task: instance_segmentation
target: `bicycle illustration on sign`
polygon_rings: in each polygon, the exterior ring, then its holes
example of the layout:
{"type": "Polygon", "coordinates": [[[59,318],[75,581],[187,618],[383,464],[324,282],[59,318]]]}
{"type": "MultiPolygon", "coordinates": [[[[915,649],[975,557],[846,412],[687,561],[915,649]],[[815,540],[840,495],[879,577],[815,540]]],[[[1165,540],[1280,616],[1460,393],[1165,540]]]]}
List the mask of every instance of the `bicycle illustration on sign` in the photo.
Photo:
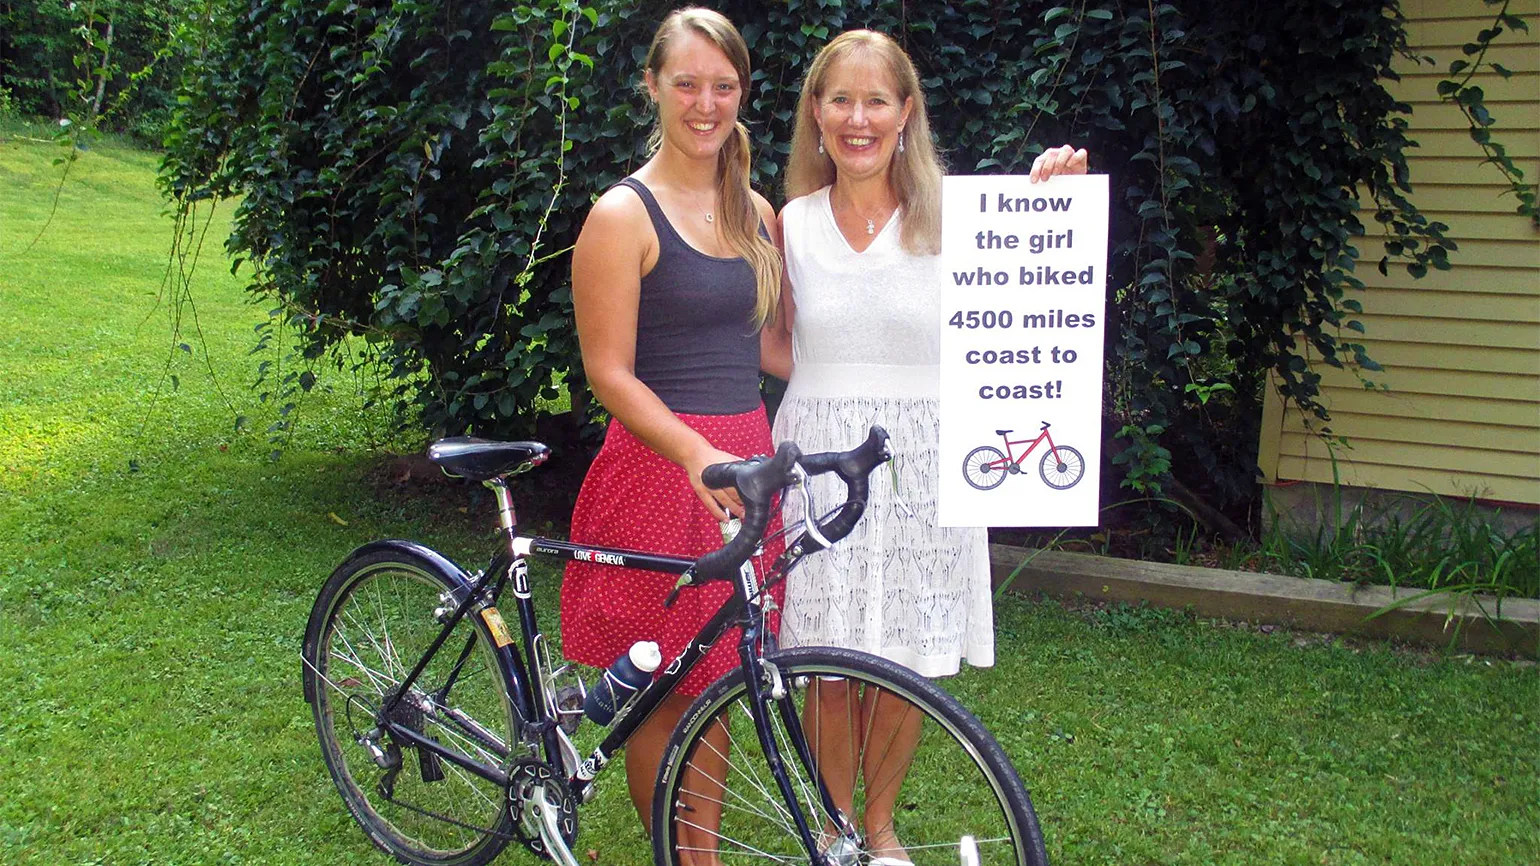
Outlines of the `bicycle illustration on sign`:
{"type": "Polygon", "coordinates": [[[994,431],[1003,439],[1005,451],[990,445],[979,446],[968,453],[963,462],[963,475],[969,485],[980,490],[991,490],[1001,485],[1007,476],[1022,473],[1022,464],[1041,442],[1046,441],[1048,449],[1039,462],[1039,474],[1049,487],[1059,490],[1071,489],[1083,476],[1085,471],[1085,458],[1075,449],[1065,445],[1055,445],[1048,431],[1051,424],[1045,420],[1037,437],[1032,439],[1010,440],[1007,435],[1014,431],[1007,429],[994,431]],[[1017,456],[1012,447],[1028,443],[1028,447],[1017,456]]]}

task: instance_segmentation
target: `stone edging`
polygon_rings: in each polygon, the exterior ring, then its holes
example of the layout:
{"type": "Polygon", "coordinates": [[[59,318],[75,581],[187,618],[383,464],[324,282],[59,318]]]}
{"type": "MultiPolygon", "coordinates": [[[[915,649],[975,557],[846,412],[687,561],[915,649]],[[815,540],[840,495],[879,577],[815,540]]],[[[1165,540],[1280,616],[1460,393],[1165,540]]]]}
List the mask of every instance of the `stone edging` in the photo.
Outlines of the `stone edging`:
{"type": "Polygon", "coordinates": [[[1377,586],[1357,586],[1330,581],[1138,561],[990,544],[991,564],[995,586],[1005,581],[1025,558],[1032,557],[1011,582],[1012,591],[1151,605],[1179,609],[1190,608],[1199,615],[1318,631],[1386,638],[1439,646],[1453,645],[1470,652],[1515,653],[1535,658],[1540,648],[1540,601],[1528,599],[1503,600],[1498,620],[1496,599],[1487,595],[1461,599],[1432,595],[1371,620],[1365,618],[1400,598],[1416,595],[1418,591],[1377,586]]]}

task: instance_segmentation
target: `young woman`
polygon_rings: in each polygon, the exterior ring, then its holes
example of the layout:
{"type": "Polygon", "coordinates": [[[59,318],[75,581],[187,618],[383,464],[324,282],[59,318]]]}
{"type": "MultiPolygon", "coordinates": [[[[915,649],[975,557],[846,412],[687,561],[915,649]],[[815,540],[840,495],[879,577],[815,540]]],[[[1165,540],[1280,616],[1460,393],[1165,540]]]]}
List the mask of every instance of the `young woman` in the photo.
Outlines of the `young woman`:
{"type": "MultiPolygon", "coordinates": [[[[693,556],[722,546],[721,521],[742,508],[734,493],[705,489],[699,476],[705,466],[774,450],[759,390],[761,342],[776,333],[762,327],[778,309],[782,261],[772,240],[777,221],[769,204],[748,187],[749,138],[737,118],[750,73],[747,47],[728,19],[708,9],[682,9],[660,24],[645,63],[645,88],[658,113],[651,140],[655,153],[642,168],[597,199],[586,220],[572,257],[574,305],[585,373],[595,395],[612,417],[607,437],[580,490],[570,530],[574,541],[693,556]]],[[[562,591],[563,653],[568,659],[606,668],[637,641],[657,641],[666,660],[675,657],[732,590],[726,583],[686,591],[670,609],[662,605],[674,582],[670,575],[576,563],[568,565],[562,591]]],[[[663,747],[694,694],[736,664],[736,638],[724,637],[675,694],[648,719],[625,749],[629,789],[645,826],[650,821],[652,790],[663,747]]],[[[697,804],[700,825],[714,827],[711,802],[697,804]]]]}
{"type": "MultiPolygon", "coordinates": [[[[781,645],[837,645],[879,654],[928,676],[955,675],[964,659],[974,666],[992,666],[994,654],[987,540],[984,529],[940,528],[935,514],[938,440],[938,329],[942,166],[931,138],[923,93],[910,58],[890,37],[866,30],[838,35],[815,59],[803,82],[787,176],[788,202],[781,215],[790,296],[783,299],[783,325],[791,330],[794,363],[789,386],[776,418],[774,438],[795,440],[807,451],[846,447],[853,432],[876,422],[888,428],[896,455],[896,475],[875,474],[866,515],[842,545],[807,560],[788,577],[781,645]]],[[[905,705],[882,694],[854,694],[840,682],[819,682],[806,725],[836,799],[848,811],[858,779],[865,784],[864,826],[870,863],[887,866],[909,863],[894,822],[894,803],[914,752],[920,720],[894,710],[905,705]]],[[[1033,179],[1086,171],[1086,152],[1066,146],[1047,151],[1032,168],[1033,179]]],[[[815,503],[828,508],[842,500],[834,482],[815,478],[815,503]]],[[[787,497],[785,518],[800,521],[800,500],[787,497]]]]}

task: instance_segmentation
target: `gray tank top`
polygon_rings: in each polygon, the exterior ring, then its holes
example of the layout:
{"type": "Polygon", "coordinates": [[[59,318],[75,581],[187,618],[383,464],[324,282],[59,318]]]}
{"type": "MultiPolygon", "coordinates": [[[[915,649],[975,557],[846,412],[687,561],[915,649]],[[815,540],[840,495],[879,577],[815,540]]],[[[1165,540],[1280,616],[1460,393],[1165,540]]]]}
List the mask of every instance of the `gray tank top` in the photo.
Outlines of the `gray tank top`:
{"type": "Polygon", "coordinates": [[[619,182],[637,193],[645,204],[660,244],[655,267],[641,279],[635,352],[635,373],[674,413],[720,415],[746,413],[759,407],[760,343],[752,320],[756,297],[756,279],[751,265],[742,258],[717,258],[691,248],[670,224],[652,193],[638,180],[628,177],[619,182]]]}

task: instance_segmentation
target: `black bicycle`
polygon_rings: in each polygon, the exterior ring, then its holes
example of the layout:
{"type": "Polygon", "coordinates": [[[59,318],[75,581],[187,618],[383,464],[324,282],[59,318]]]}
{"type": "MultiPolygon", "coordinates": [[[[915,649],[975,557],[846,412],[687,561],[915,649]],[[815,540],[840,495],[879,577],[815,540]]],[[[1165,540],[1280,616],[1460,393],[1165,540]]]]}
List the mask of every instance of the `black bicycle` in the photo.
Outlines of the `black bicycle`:
{"type": "Polygon", "coordinates": [[[435,442],[428,455],[448,473],[484,483],[496,494],[503,540],[487,567],[472,575],[425,545],[399,540],[374,541],[353,552],[331,575],[315,602],[303,643],[303,677],[325,764],[351,813],[376,845],[406,864],[486,864],[515,839],[541,857],[574,866],[579,806],[593,797],[595,779],[649,714],[724,633],[737,626],[740,667],[709,686],[685,714],[665,751],[656,783],[651,829],[656,864],[804,863],[813,866],[1047,864],[1042,837],[1028,794],[1002,749],[976,718],[936,685],[902,666],[860,652],[820,647],[777,649],[764,623],[772,599],[765,591],[805,557],[847,536],[864,512],[870,472],[889,458],[886,433],[875,426],[865,443],[850,451],[803,455],[787,442],[772,456],[709,467],[702,477],[712,488],[736,487],[746,507],[741,532],[723,547],[696,560],[519,535],[507,478],[545,462],[544,444],[456,438],[435,442]],[[582,757],[571,739],[583,719],[583,685],[575,670],[553,664],[549,641],[538,626],[525,560],[531,554],[680,574],[676,594],[709,580],[731,580],[735,592],[690,645],[619,711],[598,747],[582,757]],[[817,520],[810,517],[761,579],[752,566],[779,494],[808,496],[807,476],[832,471],[846,483],[847,500],[817,520]],[[517,613],[517,639],[498,608],[510,588],[517,613]]]}

